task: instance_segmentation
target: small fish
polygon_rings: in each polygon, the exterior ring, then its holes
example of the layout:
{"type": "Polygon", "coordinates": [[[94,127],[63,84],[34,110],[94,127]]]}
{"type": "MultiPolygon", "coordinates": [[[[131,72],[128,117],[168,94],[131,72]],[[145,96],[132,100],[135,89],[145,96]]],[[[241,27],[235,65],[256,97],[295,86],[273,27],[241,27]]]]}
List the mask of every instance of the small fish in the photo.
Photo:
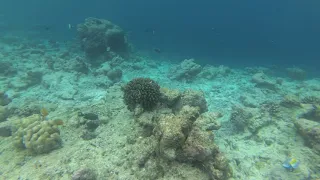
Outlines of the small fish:
{"type": "Polygon", "coordinates": [[[57,120],[53,120],[54,124],[57,125],[64,125],[64,124],[63,120],[59,119],[55,119],[57,120]]]}
{"type": "Polygon", "coordinates": [[[40,114],[43,120],[47,117],[48,113],[49,114],[47,109],[46,108],[41,108],[40,113],[40,114]]]}
{"type": "Polygon", "coordinates": [[[50,25],[38,24],[33,26],[32,26],[30,30],[45,31],[51,31],[53,28],[54,27],[50,25]]]}
{"type": "Polygon", "coordinates": [[[86,113],[78,112],[78,116],[82,116],[84,118],[90,120],[98,120],[99,119],[97,114],[89,112],[90,113],[86,113]]]}
{"type": "Polygon", "coordinates": [[[44,30],[48,31],[52,29],[50,28],[52,27],[46,26],[45,25],[44,30]]]}
{"type": "Polygon", "coordinates": [[[158,48],[154,48],[153,51],[157,53],[161,53],[161,50],[158,48]]]}
{"type": "Polygon", "coordinates": [[[299,164],[300,166],[300,161],[296,160],[298,159],[292,158],[290,158],[286,160],[282,165],[284,168],[289,170],[292,171],[297,168],[298,168],[299,164]]]}
{"type": "Polygon", "coordinates": [[[68,29],[70,30],[74,28],[74,26],[70,24],[68,24],[68,29]]]}
{"type": "Polygon", "coordinates": [[[154,35],[155,34],[155,30],[150,28],[147,28],[147,30],[146,28],[144,32],[148,33],[152,33],[154,35]]]}

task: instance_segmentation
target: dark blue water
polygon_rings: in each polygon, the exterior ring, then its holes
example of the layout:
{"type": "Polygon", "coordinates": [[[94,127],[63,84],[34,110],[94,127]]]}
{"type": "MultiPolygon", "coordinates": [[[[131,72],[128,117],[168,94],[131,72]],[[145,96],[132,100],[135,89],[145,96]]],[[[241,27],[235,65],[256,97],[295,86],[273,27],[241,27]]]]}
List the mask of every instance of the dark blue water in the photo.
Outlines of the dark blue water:
{"type": "Polygon", "coordinates": [[[300,66],[316,70],[320,59],[320,1],[316,0],[303,1],[299,0],[270,0],[266,1],[248,0],[204,0],[200,1],[142,0],[110,0],[106,1],[98,0],[85,1],[81,0],[57,0],[53,1],[33,0],[29,1],[15,0],[1,0],[0,13],[0,23],[1,31],[17,28],[31,28],[36,25],[50,25],[50,33],[43,31],[43,35],[58,39],[72,39],[76,36],[76,32],[67,30],[67,24],[77,24],[83,22],[86,17],[94,17],[108,19],[124,28],[130,34],[130,40],[138,50],[151,50],[155,47],[160,48],[165,55],[180,59],[194,57],[203,63],[224,64],[233,66],[242,65],[270,65],[275,64],[279,66],[300,66]],[[155,34],[144,32],[148,28],[155,29],[155,34]]]}

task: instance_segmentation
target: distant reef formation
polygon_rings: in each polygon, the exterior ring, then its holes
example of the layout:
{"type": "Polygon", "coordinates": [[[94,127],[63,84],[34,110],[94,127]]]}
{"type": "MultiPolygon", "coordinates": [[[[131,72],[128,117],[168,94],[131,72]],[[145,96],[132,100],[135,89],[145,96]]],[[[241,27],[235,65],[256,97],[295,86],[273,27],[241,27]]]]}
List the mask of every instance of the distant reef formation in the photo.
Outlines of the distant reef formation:
{"type": "Polygon", "coordinates": [[[118,26],[107,20],[103,19],[99,19],[90,17],[91,18],[86,18],[84,23],[77,25],[77,29],[78,35],[80,42],[81,47],[87,56],[92,58],[101,56],[103,55],[107,57],[114,53],[118,55],[126,55],[129,51],[129,46],[125,32],[125,31],[118,26]]]}

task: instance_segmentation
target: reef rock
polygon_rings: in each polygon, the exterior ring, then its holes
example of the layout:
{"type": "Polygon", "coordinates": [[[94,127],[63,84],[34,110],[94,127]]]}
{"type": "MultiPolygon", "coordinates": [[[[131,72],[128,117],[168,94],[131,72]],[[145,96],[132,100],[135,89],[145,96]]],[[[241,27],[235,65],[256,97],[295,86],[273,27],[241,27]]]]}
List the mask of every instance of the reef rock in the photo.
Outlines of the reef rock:
{"type": "Polygon", "coordinates": [[[303,138],[304,138],[308,145],[320,153],[320,124],[317,122],[310,120],[302,118],[295,120],[295,125],[298,131],[303,138]]]}
{"type": "Polygon", "coordinates": [[[81,42],[81,46],[87,56],[92,57],[96,57],[110,52],[114,52],[120,55],[128,52],[129,47],[125,33],[120,27],[107,20],[94,18],[87,18],[84,23],[78,25],[77,28],[79,38],[81,42]]]}
{"type": "Polygon", "coordinates": [[[5,92],[0,91],[0,106],[6,106],[7,105],[12,101],[5,92]]]}
{"type": "Polygon", "coordinates": [[[182,80],[191,81],[201,72],[202,68],[199,64],[196,64],[194,59],[186,59],[180,64],[170,69],[168,76],[171,79],[178,80],[182,80]]]}
{"type": "Polygon", "coordinates": [[[6,107],[4,106],[0,106],[0,122],[5,121],[7,119],[8,115],[8,111],[6,107]]]}
{"type": "Polygon", "coordinates": [[[173,90],[166,88],[162,88],[160,89],[161,95],[161,102],[165,104],[169,107],[173,107],[181,97],[181,92],[180,94],[179,90],[173,90]]]}
{"type": "Polygon", "coordinates": [[[200,113],[204,113],[204,112],[208,111],[206,99],[205,100],[204,93],[201,91],[199,91],[187,90],[182,93],[180,98],[175,105],[174,109],[177,111],[181,110],[183,106],[187,105],[195,107],[199,107],[200,109],[200,113]]]}
{"type": "Polygon", "coordinates": [[[287,68],[286,70],[288,77],[294,80],[298,80],[300,81],[305,79],[306,77],[306,71],[302,70],[304,69],[296,68],[287,68]]]}
{"type": "Polygon", "coordinates": [[[185,105],[179,111],[174,114],[166,109],[157,109],[157,111],[145,112],[136,118],[136,120],[143,129],[143,134],[149,134],[140,140],[135,141],[131,143],[143,143],[143,146],[150,145],[150,148],[141,148],[141,157],[138,162],[139,166],[149,169],[151,168],[150,173],[144,174],[140,172],[138,174],[139,177],[153,177],[152,179],[165,176],[167,171],[174,171],[175,167],[180,167],[178,171],[183,172],[180,177],[175,175],[175,178],[181,178],[187,174],[184,174],[190,171],[195,172],[197,168],[202,170],[204,174],[192,175],[198,177],[202,177],[202,179],[221,180],[231,176],[232,172],[226,158],[219,150],[218,146],[214,142],[214,135],[212,131],[220,128],[220,124],[215,120],[222,115],[218,113],[208,113],[200,114],[200,107],[185,105]],[[204,179],[203,175],[208,176],[204,179]]]}
{"type": "Polygon", "coordinates": [[[254,84],[255,82],[256,87],[260,88],[264,88],[272,90],[276,90],[277,87],[275,82],[272,81],[268,78],[267,77],[264,73],[257,73],[252,76],[252,80],[251,80],[254,84]]]}

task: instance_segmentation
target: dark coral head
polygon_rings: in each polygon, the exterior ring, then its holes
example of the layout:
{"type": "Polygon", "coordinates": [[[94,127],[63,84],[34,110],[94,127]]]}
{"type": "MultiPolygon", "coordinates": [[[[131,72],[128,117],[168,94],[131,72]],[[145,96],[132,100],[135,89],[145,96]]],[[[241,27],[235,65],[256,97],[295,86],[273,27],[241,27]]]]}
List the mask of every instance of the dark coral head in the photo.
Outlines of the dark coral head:
{"type": "Polygon", "coordinates": [[[141,105],[145,110],[151,110],[156,106],[160,99],[161,94],[160,91],[160,86],[153,80],[149,78],[136,78],[127,83],[123,88],[124,94],[124,101],[127,106],[129,110],[133,111],[137,105],[141,105]]]}

